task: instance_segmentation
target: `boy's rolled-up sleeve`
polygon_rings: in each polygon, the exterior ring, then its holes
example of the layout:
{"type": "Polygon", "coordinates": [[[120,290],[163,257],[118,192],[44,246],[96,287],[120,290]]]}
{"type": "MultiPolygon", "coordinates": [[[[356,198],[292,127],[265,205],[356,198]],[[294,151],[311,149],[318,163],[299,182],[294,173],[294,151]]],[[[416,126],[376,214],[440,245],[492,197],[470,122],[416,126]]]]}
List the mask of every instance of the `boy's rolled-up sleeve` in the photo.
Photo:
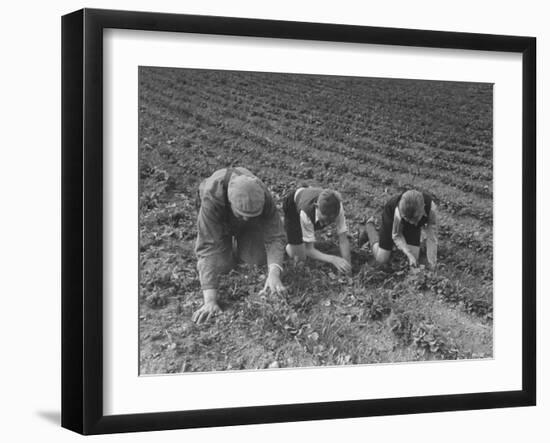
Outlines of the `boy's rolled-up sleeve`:
{"type": "Polygon", "coordinates": [[[392,239],[397,248],[402,251],[407,253],[408,251],[407,244],[405,238],[403,234],[403,226],[401,220],[400,213],[397,207],[394,212],[394,215],[392,227],[392,239]]]}
{"type": "Polygon", "coordinates": [[[435,266],[437,262],[438,237],[437,226],[437,211],[435,203],[432,202],[427,224],[425,229],[426,237],[426,250],[428,262],[431,266],[435,266]]]}
{"type": "Polygon", "coordinates": [[[315,235],[314,226],[304,211],[300,211],[300,225],[302,233],[302,241],[305,243],[315,243],[315,235]]]}
{"type": "Polygon", "coordinates": [[[343,204],[340,204],[340,209],[337,217],[335,221],[336,229],[338,235],[348,232],[348,229],[346,220],[344,212],[343,204]]]}
{"type": "Polygon", "coordinates": [[[286,236],[283,227],[281,216],[276,206],[270,193],[266,189],[264,212],[263,211],[264,225],[264,241],[266,250],[267,262],[268,267],[273,264],[277,265],[282,269],[284,254],[284,249],[286,241],[286,236]]]}

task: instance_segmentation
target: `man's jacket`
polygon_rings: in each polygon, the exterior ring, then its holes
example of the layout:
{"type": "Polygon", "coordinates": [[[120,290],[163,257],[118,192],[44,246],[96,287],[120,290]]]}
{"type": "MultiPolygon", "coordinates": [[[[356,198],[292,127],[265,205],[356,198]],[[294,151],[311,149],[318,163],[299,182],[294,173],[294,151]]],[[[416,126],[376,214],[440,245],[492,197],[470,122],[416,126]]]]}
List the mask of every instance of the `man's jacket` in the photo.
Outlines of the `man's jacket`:
{"type": "Polygon", "coordinates": [[[265,247],[267,258],[267,265],[275,264],[281,267],[284,254],[285,236],[279,212],[267,187],[257,178],[258,182],[264,190],[265,194],[264,208],[261,215],[245,222],[238,220],[233,214],[227,195],[227,188],[230,178],[235,174],[242,174],[255,177],[251,172],[244,168],[236,167],[228,174],[225,168],[217,171],[211,176],[203,181],[199,187],[200,208],[197,223],[198,234],[195,249],[198,260],[198,267],[202,290],[217,288],[219,274],[227,269],[227,261],[231,259],[232,237],[246,232],[246,228],[259,227],[263,230],[264,244],[257,247],[265,247]]]}

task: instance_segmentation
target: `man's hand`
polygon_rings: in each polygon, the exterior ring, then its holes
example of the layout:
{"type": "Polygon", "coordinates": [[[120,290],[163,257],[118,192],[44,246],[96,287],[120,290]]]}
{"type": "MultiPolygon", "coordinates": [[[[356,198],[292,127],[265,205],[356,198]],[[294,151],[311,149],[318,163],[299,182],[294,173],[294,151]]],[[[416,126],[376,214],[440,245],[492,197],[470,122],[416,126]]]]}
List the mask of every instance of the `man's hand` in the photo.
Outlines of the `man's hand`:
{"type": "Polygon", "coordinates": [[[213,289],[204,290],[204,302],[203,306],[193,313],[192,320],[193,321],[199,324],[209,320],[212,317],[222,312],[222,310],[219,305],[217,301],[217,291],[213,289]]]}
{"type": "Polygon", "coordinates": [[[286,293],[286,287],[282,283],[280,279],[280,270],[277,266],[272,266],[269,271],[264,288],[260,291],[260,295],[265,295],[270,292],[279,294],[286,293]]]}
{"type": "Polygon", "coordinates": [[[347,260],[341,257],[335,256],[334,255],[331,262],[336,269],[340,272],[347,274],[348,274],[352,271],[351,265],[347,260]]]}

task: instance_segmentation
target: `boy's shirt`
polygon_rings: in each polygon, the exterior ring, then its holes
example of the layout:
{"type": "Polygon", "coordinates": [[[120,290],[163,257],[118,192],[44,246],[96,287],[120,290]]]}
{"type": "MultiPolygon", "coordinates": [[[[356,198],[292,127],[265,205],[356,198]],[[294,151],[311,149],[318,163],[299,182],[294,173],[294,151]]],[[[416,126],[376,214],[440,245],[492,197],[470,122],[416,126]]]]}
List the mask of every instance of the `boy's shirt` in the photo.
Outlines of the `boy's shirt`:
{"type": "MultiPolygon", "coordinates": [[[[315,219],[313,222],[304,210],[300,210],[299,217],[300,215],[300,223],[302,231],[303,241],[306,243],[312,243],[316,241],[315,232],[315,225],[317,225],[319,220],[319,211],[316,207],[315,212],[315,219]]],[[[342,203],[340,203],[340,209],[337,217],[334,222],[337,234],[339,235],[348,231],[346,220],[342,203]]],[[[295,194],[295,201],[300,192],[305,188],[299,188],[295,194]]]]}
{"type": "MultiPolygon", "coordinates": [[[[421,228],[425,230],[426,238],[427,258],[430,265],[435,265],[437,261],[437,248],[438,244],[437,227],[437,208],[432,199],[429,213],[426,217],[426,223],[419,223],[421,228]]],[[[396,207],[394,213],[394,217],[392,229],[392,238],[398,249],[404,250],[407,249],[407,244],[403,232],[403,222],[398,207],[396,207]]]]}
{"type": "MultiPolygon", "coordinates": [[[[419,223],[420,227],[422,227],[425,231],[427,238],[431,240],[437,241],[436,236],[435,230],[434,228],[436,224],[436,205],[432,200],[429,213],[426,217],[427,217],[426,223],[419,223]]],[[[395,242],[396,239],[399,240],[403,238],[403,224],[404,222],[401,217],[398,206],[396,207],[394,212],[394,216],[392,230],[392,238],[395,242]]]]}

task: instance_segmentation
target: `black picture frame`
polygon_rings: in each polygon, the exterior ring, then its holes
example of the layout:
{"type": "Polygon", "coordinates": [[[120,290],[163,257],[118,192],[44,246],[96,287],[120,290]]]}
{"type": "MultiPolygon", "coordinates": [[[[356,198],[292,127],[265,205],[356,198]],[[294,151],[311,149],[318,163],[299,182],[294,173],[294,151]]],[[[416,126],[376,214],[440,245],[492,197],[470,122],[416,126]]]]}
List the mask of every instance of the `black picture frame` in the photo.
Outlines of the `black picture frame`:
{"type": "Polygon", "coordinates": [[[536,38],[524,37],[401,29],[173,14],[83,9],[64,16],[62,20],[62,426],[83,434],[95,434],[294,421],[525,406],[536,404],[536,92],[536,38]],[[516,391],[471,393],[463,394],[262,406],[105,416],[103,410],[103,317],[103,226],[103,146],[103,31],[108,28],[324,41],[507,52],[522,54],[522,122],[523,196],[522,219],[522,389],[516,391]]]}

